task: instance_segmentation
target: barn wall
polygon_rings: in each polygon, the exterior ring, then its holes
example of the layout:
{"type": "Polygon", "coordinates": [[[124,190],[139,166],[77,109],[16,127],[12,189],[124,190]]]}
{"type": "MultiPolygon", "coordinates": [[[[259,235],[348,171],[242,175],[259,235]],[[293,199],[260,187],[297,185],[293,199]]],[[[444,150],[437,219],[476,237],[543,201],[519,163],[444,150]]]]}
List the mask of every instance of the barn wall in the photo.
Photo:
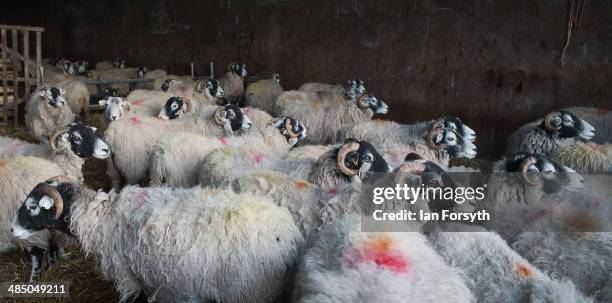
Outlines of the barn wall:
{"type": "Polygon", "coordinates": [[[44,56],[60,55],[72,59],[86,59],[92,62],[120,56],[130,64],[164,68],[176,73],[188,73],[188,62],[195,61],[199,75],[208,73],[207,62],[215,61],[218,71],[229,62],[245,62],[251,72],[278,71],[286,88],[294,88],[307,81],[338,82],[357,76],[365,80],[370,91],[391,105],[390,119],[407,123],[450,114],[459,116],[479,132],[478,145],[482,154],[495,155],[509,132],[524,122],[532,120],[555,108],[576,104],[612,108],[612,68],[612,1],[586,1],[583,17],[567,51],[565,67],[559,65],[559,56],[566,38],[569,0],[530,1],[522,0],[485,0],[463,1],[423,0],[410,1],[392,0],[307,0],[211,0],[87,1],[83,0],[41,1],[0,1],[0,23],[39,25],[47,28],[44,38],[44,56]]]}

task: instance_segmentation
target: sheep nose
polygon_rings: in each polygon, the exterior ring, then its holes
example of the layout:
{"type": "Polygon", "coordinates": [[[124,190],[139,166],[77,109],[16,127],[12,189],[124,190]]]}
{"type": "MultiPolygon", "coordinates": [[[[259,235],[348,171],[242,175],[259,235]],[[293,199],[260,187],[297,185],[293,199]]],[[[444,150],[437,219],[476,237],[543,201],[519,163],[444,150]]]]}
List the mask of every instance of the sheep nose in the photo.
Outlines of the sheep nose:
{"type": "Polygon", "coordinates": [[[13,233],[14,229],[12,228],[11,227],[10,232],[13,233]]]}
{"type": "Polygon", "coordinates": [[[115,115],[111,116],[112,121],[113,120],[116,120],[118,118],[116,117],[118,116],[115,115]]]}
{"type": "Polygon", "coordinates": [[[105,148],[101,150],[105,153],[109,153],[110,152],[108,148],[105,148]]]}

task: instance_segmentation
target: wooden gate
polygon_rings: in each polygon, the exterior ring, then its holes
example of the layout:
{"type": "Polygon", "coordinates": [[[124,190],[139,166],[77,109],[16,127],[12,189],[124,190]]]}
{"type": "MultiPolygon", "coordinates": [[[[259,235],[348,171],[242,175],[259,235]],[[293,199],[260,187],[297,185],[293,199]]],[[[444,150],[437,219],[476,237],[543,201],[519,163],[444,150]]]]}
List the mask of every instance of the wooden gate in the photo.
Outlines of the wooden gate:
{"type": "Polygon", "coordinates": [[[15,127],[19,126],[20,113],[32,90],[42,83],[41,67],[42,61],[42,32],[44,32],[44,28],[40,27],[18,26],[8,25],[0,25],[0,125],[10,126],[11,124],[15,127]],[[30,45],[35,49],[35,58],[30,58],[30,45]]]}

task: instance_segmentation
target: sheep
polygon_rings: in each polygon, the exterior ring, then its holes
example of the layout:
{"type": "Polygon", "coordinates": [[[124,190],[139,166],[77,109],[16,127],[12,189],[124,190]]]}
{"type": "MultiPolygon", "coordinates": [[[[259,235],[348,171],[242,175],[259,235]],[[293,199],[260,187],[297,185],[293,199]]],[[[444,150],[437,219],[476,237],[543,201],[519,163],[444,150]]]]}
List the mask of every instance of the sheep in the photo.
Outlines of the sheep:
{"type": "Polygon", "coordinates": [[[506,143],[506,155],[510,156],[518,152],[539,153],[545,154],[550,156],[558,149],[572,145],[578,139],[589,140],[595,136],[595,129],[589,123],[566,111],[555,111],[547,114],[544,119],[532,122],[526,124],[510,135],[506,143]]]}
{"type": "Polygon", "coordinates": [[[124,100],[120,97],[109,97],[106,99],[100,100],[98,103],[100,107],[105,109],[104,114],[105,120],[110,122],[121,119],[125,113],[131,111],[131,106],[130,102],[124,100]]]}
{"type": "Polygon", "coordinates": [[[132,107],[134,116],[146,117],[150,117],[158,115],[167,103],[169,99],[175,96],[179,96],[187,99],[191,101],[190,105],[193,107],[193,112],[198,112],[200,106],[210,105],[214,105],[216,98],[223,96],[224,92],[216,80],[206,80],[195,84],[195,90],[189,87],[194,85],[171,80],[170,85],[178,89],[172,89],[166,92],[162,91],[155,91],[138,89],[131,92],[126,98],[132,107]]]}
{"type": "Polygon", "coordinates": [[[54,86],[48,87],[44,86],[35,90],[31,95],[27,105],[25,118],[26,124],[26,128],[32,135],[36,139],[41,142],[46,142],[48,137],[52,134],[55,129],[74,122],[74,115],[66,104],[64,95],[66,90],[54,86]]]}
{"type": "Polygon", "coordinates": [[[362,232],[359,217],[353,215],[326,226],[314,246],[308,250],[301,263],[296,278],[293,300],[300,303],[314,302],[473,302],[474,298],[467,286],[459,270],[446,264],[442,258],[433,249],[425,236],[419,233],[391,233],[387,232],[371,233],[362,232]]]}
{"type": "Polygon", "coordinates": [[[151,148],[156,139],[173,132],[180,131],[194,132],[212,136],[232,135],[241,129],[250,128],[250,122],[242,113],[240,109],[233,105],[227,105],[226,107],[208,106],[200,108],[197,115],[192,115],[182,119],[164,120],[157,117],[144,117],[136,116],[126,119],[117,120],[110,124],[104,135],[105,141],[113,147],[113,155],[107,162],[107,173],[111,179],[115,188],[120,188],[123,180],[128,184],[147,183],[145,178],[148,174],[151,156],[151,148]]]}
{"type": "Polygon", "coordinates": [[[450,223],[444,232],[434,232],[429,235],[430,240],[436,250],[444,259],[447,263],[461,270],[463,279],[475,297],[477,302],[593,302],[590,298],[584,296],[570,280],[554,280],[539,270],[510,248],[500,236],[493,232],[489,232],[484,228],[472,225],[468,226],[457,223],[450,223]]]}
{"type": "Polygon", "coordinates": [[[201,161],[199,179],[201,185],[216,187],[222,187],[227,185],[236,177],[246,173],[258,170],[273,170],[285,173],[293,177],[302,179],[327,189],[340,187],[345,184],[363,179],[366,173],[377,172],[390,172],[390,167],[370,144],[364,141],[347,141],[344,145],[335,147],[316,161],[302,160],[284,160],[275,152],[268,150],[263,146],[229,147],[216,150],[210,153],[201,161]]]}
{"type": "Polygon", "coordinates": [[[334,143],[337,131],[344,126],[371,119],[374,113],[383,114],[387,113],[388,107],[385,103],[370,95],[364,94],[355,101],[348,101],[331,105],[325,103],[313,93],[309,93],[297,91],[287,91],[280,95],[276,102],[280,115],[287,116],[292,116],[301,121],[309,130],[309,136],[305,143],[319,144],[334,143]]]}
{"type": "Polygon", "coordinates": [[[83,181],[83,176],[81,169],[85,158],[92,157],[104,160],[110,153],[107,144],[94,134],[94,130],[82,124],[74,124],[66,128],[60,129],[52,136],[51,143],[47,150],[37,149],[35,156],[26,154],[22,157],[17,157],[13,160],[3,161],[0,170],[0,206],[3,210],[0,214],[0,252],[15,247],[10,242],[9,227],[12,213],[18,208],[17,202],[23,201],[33,186],[53,176],[60,175],[68,175],[79,183],[83,181]]]}
{"type": "Polygon", "coordinates": [[[257,81],[250,84],[246,87],[245,94],[245,101],[246,105],[261,109],[270,114],[275,114],[275,103],[277,98],[282,94],[284,90],[280,83],[280,77],[278,74],[274,74],[272,79],[266,79],[257,81]]]}
{"type": "Polygon", "coordinates": [[[269,122],[268,127],[242,136],[226,138],[222,137],[210,137],[194,133],[178,132],[159,138],[153,145],[152,150],[150,175],[151,185],[165,185],[177,187],[191,187],[198,184],[198,175],[200,164],[207,154],[218,148],[229,146],[256,146],[274,154],[283,155],[302,138],[306,135],[306,131],[298,122],[288,116],[269,122]],[[297,127],[297,132],[292,130],[297,127]]]}
{"type": "Polygon", "coordinates": [[[13,159],[19,156],[45,154],[49,148],[47,144],[40,143],[38,144],[32,143],[16,138],[4,136],[0,136],[0,159],[13,159]]]}
{"type": "Polygon", "coordinates": [[[558,203],[558,195],[572,189],[584,189],[583,178],[568,167],[558,164],[545,155],[541,154],[518,153],[508,160],[503,159],[493,164],[493,172],[487,181],[487,193],[484,199],[477,201],[476,206],[477,210],[485,210],[489,212],[493,220],[483,222],[483,226],[494,229],[504,237],[511,240],[520,232],[529,229],[533,229],[547,216],[543,216],[550,212],[550,208],[558,203]]]}
{"type": "Polygon", "coordinates": [[[163,77],[167,75],[167,73],[165,70],[161,69],[150,70],[150,71],[145,68],[146,69],[143,69],[144,74],[141,78],[154,80],[152,81],[154,82],[146,83],[140,83],[136,84],[136,88],[138,89],[142,89],[153,90],[158,88],[154,86],[154,83],[155,79],[163,77]]]}
{"type": "Polygon", "coordinates": [[[70,79],[65,81],[57,83],[56,85],[61,88],[65,90],[64,99],[65,97],[66,102],[70,109],[74,114],[79,115],[83,114],[85,119],[87,119],[89,113],[90,97],[90,92],[88,86],[83,83],[83,82],[76,79],[70,79]]]}
{"type": "MultiPolygon", "coordinates": [[[[278,207],[264,197],[246,194],[235,194],[230,191],[212,191],[199,188],[184,189],[127,187],[119,193],[102,193],[67,182],[50,181],[37,185],[19,209],[12,225],[13,236],[18,239],[28,239],[32,233],[45,229],[55,230],[77,237],[85,253],[95,258],[104,277],[115,282],[124,303],[144,292],[152,301],[167,302],[271,302],[281,299],[284,290],[290,286],[298,257],[303,246],[303,239],[287,210],[278,207]],[[275,223],[261,225],[262,221],[275,223]]],[[[33,265],[31,277],[36,280],[41,270],[33,265]]]]}
{"type": "Polygon", "coordinates": [[[224,76],[218,79],[221,86],[225,92],[224,100],[226,104],[241,104],[243,101],[245,93],[244,86],[244,79],[247,75],[246,65],[244,64],[232,63],[228,65],[227,71],[224,76]]]}
{"type": "Polygon", "coordinates": [[[112,61],[101,61],[97,63],[95,67],[95,70],[101,71],[105,70],[109,70],[115,68],[112,61]]]}
{"type": "Polygon", "coordinates": [[[348,80],[344,86],[340,84],[331,84],[311,82],[312,83],[306,83],[300,86],[298,90],[301,91],[315,93],[315,92],[324,91],[336,92],[346,96],[352,95],[359,96],[366,92],[366,89],[362,80],[358,79],[351,79],[353,80],[348,80]]]}
{"type": "Polygon", "coordinates": [[[433,161],[448,169],[450,158],[474,158],[476,154],[476,146],[472,143],[475,139],[475,132],[458,118],[451,116],[444,116],[439,119],[407,125],[401,124],[391,121],[376,120],[363,122],[345,127],[338,134],[337,141],[352,138],[369,141],[381,152],[393,168],[402,163],[406,154],[415,153],[428,160],[433,161]]]}
{"type": "Polygon", "coordinates": [[[165,75],[158,76],[154,78],[153,86],[153,90],[163,91],[167,91],[168,88],[167,85],[170,81],[171,80],[176,80],[176,81],[189,83],[193,82],[193,79],[188,75],[180,76],[167,74],[165,75]]]}
{"type": "Polygon", "coordinates": [[[612,111],[608,108],[575,107],[571,107],[561,110],[564,111],[569,112],[589,122],[597,131],[594,136],[591,140],[594,142],[599,144],[612,143],[612,111]]]}
{"type": "Polygon", "coordinates": [[[555,150],[552,155],[552,158],[556,161],[570,167],[580,173],[585,174],[608,174],[612,173],[612,144],[598,145],[592,142],[586,143],[578,141],[569,146],[555,150]]]}
{"type": "Polygon", "coordinates": [[[254,132],[265,129],[269,124],[270,120],[275,119],[267,112],[257,108],[249,107],[240,108],[244,114],[248,116],[253,126],[246,132],[254,132]]]}

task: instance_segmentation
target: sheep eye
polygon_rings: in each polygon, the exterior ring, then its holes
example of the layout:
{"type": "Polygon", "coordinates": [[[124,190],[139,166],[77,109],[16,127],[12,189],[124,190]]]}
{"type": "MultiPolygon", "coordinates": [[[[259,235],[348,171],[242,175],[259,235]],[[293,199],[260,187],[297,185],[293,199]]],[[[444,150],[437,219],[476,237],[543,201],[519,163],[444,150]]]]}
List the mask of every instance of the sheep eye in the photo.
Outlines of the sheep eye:
{"type": "Polygon", "coordinates": [[[178,108],[178,104],[174,103],[171,105],[172,110],[173,109],[177,109],[178,108]]]}
{"type": "Polygon", "coordinates": [[[373,160],[371,156],[368,155],[364,157],[364,161],[368,163],[372,162],[372,160],[373,160]]]}
{"type": "Polygon", "coordinates": [[[548,171],[545,171],[544,170],[543,175],[548,176],[552,175],[554,172],[550,170],[546,170],[548,171]]]}

